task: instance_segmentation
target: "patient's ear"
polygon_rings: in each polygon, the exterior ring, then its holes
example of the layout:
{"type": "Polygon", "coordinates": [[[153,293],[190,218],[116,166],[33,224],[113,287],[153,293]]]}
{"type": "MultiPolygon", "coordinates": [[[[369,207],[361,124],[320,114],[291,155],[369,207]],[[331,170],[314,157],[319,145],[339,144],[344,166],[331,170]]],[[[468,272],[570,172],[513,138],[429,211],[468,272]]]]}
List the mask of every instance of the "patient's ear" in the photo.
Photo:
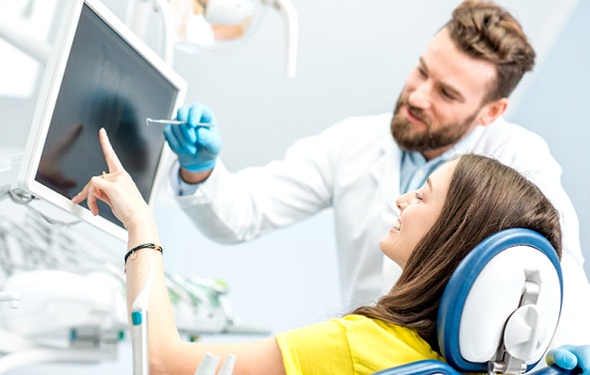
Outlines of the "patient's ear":
{"type": "Polygon", "coordinates": [[[486,126],[493,122],[499,117],[504,114],[508,106],[508,98],[502,98],[484,105],[480,112],[477,123],[481,125],[486,126]]]}

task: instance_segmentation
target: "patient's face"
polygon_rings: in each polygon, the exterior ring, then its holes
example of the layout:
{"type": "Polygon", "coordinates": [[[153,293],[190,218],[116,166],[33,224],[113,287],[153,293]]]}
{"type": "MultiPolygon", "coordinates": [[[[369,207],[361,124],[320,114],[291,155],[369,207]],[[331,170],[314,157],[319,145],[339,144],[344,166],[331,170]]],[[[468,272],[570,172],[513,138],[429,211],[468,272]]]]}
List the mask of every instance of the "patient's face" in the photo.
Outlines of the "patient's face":
{"type": "Polygon", "coordinates": [[[419,190],[404,194],[397,199],[396,203],[401,212],[398,219],[386,236],[381,239],[380,246],[383,253],[403,268],[417,244],[433,226],[440,214],[444,205],[452,176],[456,166],[456,161],[443,164],[429,177],[426,184],[419,190]]]}

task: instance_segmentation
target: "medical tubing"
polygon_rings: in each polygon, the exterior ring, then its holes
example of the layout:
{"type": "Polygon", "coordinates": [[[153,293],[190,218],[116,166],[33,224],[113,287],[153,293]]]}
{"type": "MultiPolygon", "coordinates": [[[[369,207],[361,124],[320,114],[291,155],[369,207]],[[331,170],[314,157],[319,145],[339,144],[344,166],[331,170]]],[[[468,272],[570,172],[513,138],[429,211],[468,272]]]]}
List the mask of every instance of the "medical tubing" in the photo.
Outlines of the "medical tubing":
{"type": "Polygon", "coordinates": [[[153,277],[152,269],[148,266],[147,270],[148,274],[144,286],[135,299],[131,307],[131,340],[133,355],[133,375],[149,375],[149,351],[148,328],[148,321],[149,299],[151,292],[153,277]]]}

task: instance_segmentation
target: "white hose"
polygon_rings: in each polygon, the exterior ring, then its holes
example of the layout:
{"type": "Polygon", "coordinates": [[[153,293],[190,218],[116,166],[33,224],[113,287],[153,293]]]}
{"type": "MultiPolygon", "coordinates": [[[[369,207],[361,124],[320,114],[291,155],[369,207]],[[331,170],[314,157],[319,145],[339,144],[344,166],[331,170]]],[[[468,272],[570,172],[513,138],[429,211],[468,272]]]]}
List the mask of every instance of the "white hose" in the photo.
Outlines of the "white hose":
{"type": "Polygon", "coordinates": [[[0,374],[20,367],[34,365],[34,364],[51,362],[72,363],[94,363],[102,360],[102,354],[97,350],[93,351],[85,350],[71,350],[57,349],[39,348],[7,354],[0,357],[0,374]]]}

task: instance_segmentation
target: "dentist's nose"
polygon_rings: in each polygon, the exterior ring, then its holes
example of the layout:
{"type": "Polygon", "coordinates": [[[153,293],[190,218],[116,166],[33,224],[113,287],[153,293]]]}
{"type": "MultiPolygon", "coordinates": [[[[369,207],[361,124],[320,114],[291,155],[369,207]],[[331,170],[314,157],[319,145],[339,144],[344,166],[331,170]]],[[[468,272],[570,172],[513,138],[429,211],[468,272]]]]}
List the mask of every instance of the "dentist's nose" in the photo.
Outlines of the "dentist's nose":
{"type": "Polygon", "coordinates": [[[408,98],[408,102],[411,106],[422,109],[429,109],[431,102],[431,96],[432,86],[430,82],[426,81],[419,84],[410,94],[408,98]]]}

